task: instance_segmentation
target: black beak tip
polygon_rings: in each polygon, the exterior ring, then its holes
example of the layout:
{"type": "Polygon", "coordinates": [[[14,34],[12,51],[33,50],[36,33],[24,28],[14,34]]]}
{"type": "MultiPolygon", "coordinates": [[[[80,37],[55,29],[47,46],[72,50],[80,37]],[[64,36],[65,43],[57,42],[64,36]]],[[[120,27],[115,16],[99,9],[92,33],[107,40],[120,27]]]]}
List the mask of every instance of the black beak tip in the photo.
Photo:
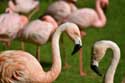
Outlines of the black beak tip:
{"type": "Polygon", "coordinates": [[[97,66],[93,65],[91,65],[91,68],[97,75],[102,76],[102,75],[99,70],[97,66]]]}
{"type": "Polygon", "coordinates": [[[82,49],[82,46],[78,44],[76,44],[72,53],[70,54],[73,55],[80,50],[81,47],[82,49]]]}

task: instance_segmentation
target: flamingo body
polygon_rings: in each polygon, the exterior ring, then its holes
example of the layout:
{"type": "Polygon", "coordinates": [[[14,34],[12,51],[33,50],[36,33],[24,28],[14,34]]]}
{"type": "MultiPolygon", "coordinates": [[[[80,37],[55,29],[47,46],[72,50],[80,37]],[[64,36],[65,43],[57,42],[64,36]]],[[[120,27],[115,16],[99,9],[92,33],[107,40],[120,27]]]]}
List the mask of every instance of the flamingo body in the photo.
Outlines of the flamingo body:
{"type": "Polygon", "coordinates": [[[23,28],[23,26],[27,24],[28,23],[28,19],[24,16],[21,16],[15,13],[10,13],[12,14],[8,13],[6,13],[1,15],[0,16],[0,35],[4,35],[13,39],[14,38],[15,38],[19,30],[23,28]]]}
{"type": "Polygon", "coordinates": [[[14,2],[10,1],[9,2],[8,4],[10,9],[15,12],[28,13],[38,6],[39,5],[39,1],[35,0],[15,0],[16,5],[15,3],[14,5],[14,2]]]}
{"type": "Polygon", "coordinates": [[[93,22],[97,20],[98,17],[95,10],[88,8],[82,8],[84,9],[80,9],[76,11],[69,15],[69,18],[68,16],[67,21],[73,22],[74,23],[78,25],[79,25],[80,28],[86,28],[92,25],[93,22]]]}
{"type": "Polygon", "coordinates": [[[47,13],[51,15],[59,22],[61,20],[62,21],[63,20],[74,11],[77,10],[76,6],[75,5],[71,3],[67,3],[66,1],[60,0],[55,2],[49,6],[46,12],[47,13]]]}
{"type": "Polygon", "coordinates": [[[107,6],[108,2],[107,2],[103,0],[96,0],[96,9],[95,10],[90,8],[84,8],[77,10],[73,12],[71,12],[73,13],[69,15],[65,20],[66,21],[72,22],[76,24],[82,29],[84,29],[88,27],[93,26],[99,28],[97,27],[101,28],[99,27],[104,27],[106,24],[106,17],[103,11],[103,8],[107,6]],[[102,4],[103,2],[103,6],[102,4]]]}
{"type": "Polygon", "coordinates": [[[30,40],[35,43],[41,45],[41,44],[45,44],[48,40],[52,34],[53,32],[54,30],[55,32],[56,27],[52,27],[54,26],[50,23],[44,21],[38,20],[34,20],[36,21],[33,21],[26,26],[26,28],[24,28],[24,29],[21,35],[22,35],[23,38],[26,39],[30,40]]]}
{"type": "Polygon", "coordinates": [[[6,51],[1,53],[0,56],[0,71],[2,76],[0,78],[0,82],[3,83],[29,83],[33,82],[34,83],[33,81],[35,80],[34,77],[31,76],[33,76],[37,77],[37,74],[39,74],[35,71],[43,71],[42,67],[41,66],[35,58],[30,54],[26,52],[22,51],[18,51],[12,50],[14,51],[6,51]]]}

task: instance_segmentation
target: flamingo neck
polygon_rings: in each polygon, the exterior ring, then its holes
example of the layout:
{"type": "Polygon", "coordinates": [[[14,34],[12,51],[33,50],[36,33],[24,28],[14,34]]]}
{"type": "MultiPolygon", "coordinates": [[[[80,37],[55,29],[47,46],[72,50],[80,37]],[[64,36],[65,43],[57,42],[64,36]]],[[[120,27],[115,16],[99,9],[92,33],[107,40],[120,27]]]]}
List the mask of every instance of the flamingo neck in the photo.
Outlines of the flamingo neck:
{"type": "Polygon", "coordinates": [[[56,31],[53,36],[52,39],[51,46],[52,44],[51,48],[52,46],[52,63],[53,63],[51,68],[50,71],[46,72],[45,71],[44,81],[41,82],[44,83],[50,83],[54,81],[59,75],[61,71],[61,60],[60,53],[59,44],[59,40],[61,33],[60,31],[56,31]],[[46,80],[45,81],[45,79],[46,79],[46,80]]]}
{"type": "Polygon", "coordinates": [[[9,8],[12,10],[10,11],[15,11],[16,9],[16,3],[15,5],[16,1],[14,0],[11,1],[11,0],[8,2],[9,8]]]}
{"type": "Polygon", "coordinates": [[[58,26],[57,22],[54,20],[50,22],[52,23],[50,24],[52,24],[54,28],[57,28],[58,26]]]}
{"type": "Polygon", "coordinates": [[[106,22],[106,17],[101,6],[101,4],[100,0],[96,0],[96,11],[98,15],[98,21],[100,25],[100,26],[104,26],[106,22]]]}
{"type": "Polygon", "coordinates": [[[115,83],[113,81],[114,79],[114,75],[118,64],[120,59],[120,50],[118,46],[114,43],[109,43],[108,47],[109,45],[109,49],[110,47],[113,51],[113,58],[111,64],[108,69],[105,76],[104,83],[115,83]]]}
{"type": "Polygon", "coordinates": [[[45,21],[51,24],[52,24],[52,26],[56,29],[58,27],[58,23],[56,22],[54,18],[49,19],[51,20],[43,20],[45,21]]]}

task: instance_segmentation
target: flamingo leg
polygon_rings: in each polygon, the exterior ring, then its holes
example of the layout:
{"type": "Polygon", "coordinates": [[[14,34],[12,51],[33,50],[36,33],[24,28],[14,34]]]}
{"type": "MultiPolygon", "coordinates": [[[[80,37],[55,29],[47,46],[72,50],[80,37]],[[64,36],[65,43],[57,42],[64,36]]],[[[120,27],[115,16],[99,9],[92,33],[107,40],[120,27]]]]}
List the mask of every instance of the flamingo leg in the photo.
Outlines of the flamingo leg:
{"type": "Polygon", "coordinates": [[[33,10],[32,11],[28,16],[28,19],[31,20],[32,16],[37,12],[39,11],[40,7],[38,6],[33,10]]]}
{"type": "Polygon", "coordinates": [[[8,40],[8,42],[6,44],[9,49],[11,46],[11,40],[8,40]]]}
{"type": "Polygon", "coordinates": [[[83,54],[82,47],[79,52],[80,53],[79,56],[79,64],[80,72],[80,76],[86,76],[86,73],[84,72],[83,65],[83,54]]]}
{"type": "MultiPolygon", "coordinates": [[[[86,73],[84,72],[83,63],[83,52],[82,47],[79,52],[80,53],[79,56],[79,64],[80,72],[80,76],[86,76],[86,73]]],[[[80,33],[82,38],[86,36],[86,32],[82,31],[80,31],[80,33]]]]}
{"type": "Polygon", "coordinates": [[[40,62],[40,46],[37,46],[36,53],[36,57],[39,62],[40,62]]]}
{"type": "Polygon", "coordinates": [[[20,34],[22,31],[21,32],[20,30],[19,35],[21,39],[21,49],[24,50],[25,50],[25,44],[23,39],[24,38],[20,36],[20,34]]]}
{"type": "Polygon", "coordinates": [[[21,40],[21,49],[24,50],[25,50],[25,44],[23,40],[21,40]]]}

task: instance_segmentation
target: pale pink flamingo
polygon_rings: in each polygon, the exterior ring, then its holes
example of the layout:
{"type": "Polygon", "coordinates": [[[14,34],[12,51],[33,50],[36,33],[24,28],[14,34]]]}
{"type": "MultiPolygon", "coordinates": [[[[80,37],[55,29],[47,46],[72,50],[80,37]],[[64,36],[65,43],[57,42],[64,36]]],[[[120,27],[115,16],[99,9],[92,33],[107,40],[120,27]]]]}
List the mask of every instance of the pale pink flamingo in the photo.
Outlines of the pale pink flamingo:
{"type": "Polygon", "coordinates": [[[42,45],[46,43],[47,43],[47,42],[50,38],[53,33],[57,27],[58,25],[54,19],[50,16],[46,15],[47,16],[44,16],[39,19],[32,21],[27,25],[23,28],[19,34],[19,37],[25,41],[25,40],[29,40],[31,42],[36,44],[37,46],[36,56],[39,62],[40,60],[40,45],[42,45]]]}
{"type": "Polygon", "coordinates": [[[14,13],[3,13],[5,14],[1,14],[0,17],[0,41],[5,42],[8,46],[9,48],[11,40],[13,40],[17,35],[18,31],[22,29],[28,22],[28,18],[25,16],[14,13]]]}
{"type": "Polygon", "coordinates": [[[61,24],[66,17],[72,13],[72,12],[77,10],[77,7],[73,4],[78,0],[58,0],[54,2],[55,3],[50,4],[46,11],[46,13],[54,17],[58,23],[59,24],[61,24]]]}
{"type": "Polygon", "coordinates": [[[79,29],[84,29],[90,27],[88,26],[93,26],[98,28],[103,27],[105,26],[106,22],[106,17],[103,11],[103,8],[107,7],[108,3],[108,0],[107,1],[106,3],[106,0],[105,1],[104,3],[104,0],[96,0],[96,9],[95,10],[90,8],[85,8],[79,9],[74,12],[68,16],[65,20],[66,21],[72,22],[76,24],[81,28],[79,29]]]}
{"type": "Polygon", "coordinates": [[[101,60],[102,60],[105,55],[107,49],[110,48],[113,52],[113,56],[111,62],[110,60],[111,63],[107,70],[106,74],[105,74],[103,83],[114,83],[114,77],[116,70],[118,66],[119,60],[120,62],[120,56],[121,54],[119,46],[114,42],[109,40],[100,40],[102,41],[97,41],[93,46],[92,53],[91,66],[92,70],[98,74],[100,77],[101,75],[101,74],[99,70],[99,64],[101,60]]]}
{"type": "Polygon", "coordinates": [[[39,1],[37,0],[9,0],[8,5],[8,9],[7,7],[6,11],[12,11],[13,12],[26,14],[29,13],[31,14],[28,16],[29,19],[38,11],[39,7],[39,1]],[[32,12],[31,13],[31,11],[32,11],[32,12]]]}
{"type": "Polygon", "coordinates": [[[0,54],[0,72],[1,74],[0,79],[0,83],[51,83],[55,80],[56,80],[59,75],[61,71],[61,59],[60,55],[59,42],[60,36],[63,31],[66,31],[71,38],[72,40],[73,38],[76,47],[75,48],[73,52],[73,54],[79,50],[82,44],[81,39],[79,28],[75,24],[71,23],[67,23],[63,24],[56,29],[56,31],[52,37],[52,43],[51,41],[52,51],[52,61],[53,63],[51,69],[49,71],[45,72],[38,61],[30,54],[26,52],[22,51],[13,50],[9,51],[5,51],[1,53],[0,54]]]}
{"type": "MultiPolygon", "coordinates": [[[[66,18],[70,15],[77,10],[77,6],[76,8],[75,3],[78,1],[76,0],[58,0],[56,1],[50,5],[49,6],[46,12],[46,14],[48,14],[55,18],[58,23],[59,24],[63,23],[66,18]]],[[[62,52],[64,56],[64,67],[65,69],[69,67],[68,63],[67,62],[66,53],[64,49],[65,49],[63,40],[63,36],[61,39],[61,41],[62,45],[61,45],[63,49],[62,51],[64,52],[62,52]]],[[[85,76],[86,74],[83,70],[82,62],[81,58],[82,60],[82,56],[80,56],[80,74],[81,76],[85,76]]],[[[80,54],[81,55],[82,55],[81,51],[80,54]]]]}
{"type": "MultiPolygon", "coordinates": [[[[82,28],[82,30],[87,28],[91,26],[93,26],[99,28],[104,27],[106,24],[106,19],[105,15],[103,11],[103,8],[107,7],[108,3],[108,0],[96,0],[96,10],[89,8],[85,8],[79,9],[74,12],[73,12],[64,20],[66,21],[74,23],[78,25],[81,30],[82,28]]],[[[82,64],[83,64],[82,61],[83,63],[82,58],[82,53],[83,55],[82,50],[81,48],[80,50],[80,71],[81,73],[79,74],[84,75],[85,74],[82,70],[82,66],[83,68],[82,64]]],[[[80,35],[84,36],[87,34],[85,32],[81,32],[82,34],[80,35]]]]}
{"type": "MultiPolygon", "coordinates": [[[[39,7],[39,1],[37,0],[9,0],[8,3],[8,8],[6,8],[6,12],[9,13],[19,13],[21,15],[25,15],[29,13],[31,13],[26,17],[30,20],[33,15],[38,11],[39,7]]],[[[21,47],[23,51],[24,49],[24,42],[21,42],[21,46],[23,47],[21,47]]]]}

